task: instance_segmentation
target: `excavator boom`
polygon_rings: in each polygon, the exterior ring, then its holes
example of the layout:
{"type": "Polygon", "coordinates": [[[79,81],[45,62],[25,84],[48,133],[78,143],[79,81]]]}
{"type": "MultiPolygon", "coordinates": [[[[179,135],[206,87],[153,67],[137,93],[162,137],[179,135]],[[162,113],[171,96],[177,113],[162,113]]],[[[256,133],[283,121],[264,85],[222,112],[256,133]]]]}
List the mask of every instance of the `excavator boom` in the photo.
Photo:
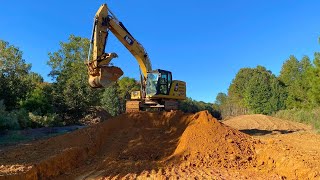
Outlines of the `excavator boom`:
{"type": "Polygon", "coordinates": [[[105,53],[106,44],[108,36],[110,30],[115,36],[130,52],[134,56],[138,63],[145,81],[147,77],[147,72],[152,71],[151,63],[148,55],[146,51],[143,47],[128,31],[125,27],[122,22],[120,22],[110,10],[106,4],[103,4],[98,10],[95,16],[94,23],[92,40],[91,41],[90,55],[92,50],[92,56],[93,60],[88,60],[89,79],[89,83],[91,87],[106,87],[116,80],[121,77],[123,73],[121,69],[113,66],[109,66],[109,64],[112,59],[117,57],[117,53],[105,53]]]}

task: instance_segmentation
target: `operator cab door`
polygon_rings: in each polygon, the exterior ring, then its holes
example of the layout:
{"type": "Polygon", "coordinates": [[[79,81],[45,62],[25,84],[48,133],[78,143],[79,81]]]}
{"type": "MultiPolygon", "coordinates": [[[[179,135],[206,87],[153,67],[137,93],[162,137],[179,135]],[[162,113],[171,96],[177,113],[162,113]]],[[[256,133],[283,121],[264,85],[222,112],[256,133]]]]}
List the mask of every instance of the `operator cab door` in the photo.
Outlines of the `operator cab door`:
{"type": "Polygon", "coordinates": [[[151,97],[155,95],[169,95],[170,90],[172,82],[172,76],[171,72],[163,70],[158,69],[148,73],[147,81],[146,92],[147,97],[151,97]]]}
{"type": "Polygon", "coordinates": [[[164,95],[168,95],[170,91],[170,87],[172,82],[172,76],[171,72],[162,70],[159,70],[160,77],[159,80],[159,89],[158,94],[164,95]]]}

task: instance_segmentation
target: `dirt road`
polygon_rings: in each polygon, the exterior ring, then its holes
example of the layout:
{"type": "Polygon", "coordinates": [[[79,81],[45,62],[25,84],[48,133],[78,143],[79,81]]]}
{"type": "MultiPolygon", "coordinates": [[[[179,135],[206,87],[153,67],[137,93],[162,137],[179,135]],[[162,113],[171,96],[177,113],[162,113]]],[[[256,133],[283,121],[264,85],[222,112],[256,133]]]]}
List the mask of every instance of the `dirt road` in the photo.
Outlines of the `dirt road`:
{"type": "Polygon", "coordinates": [[[313,131],[310,126],[303,124],[263,115],[242,115],[244,116],[239,116],[223,122],[223,123],[239,130],[242,132],[252,135],[256,139],[258,139],[263,143],[256,146],[256,149],[258,162],[257,166],[259,171],[268,172],[274,172],[289,179],[320,179],[320,135],[313,131]]]}
{"type": "Polygon", "coordinates": [[[308,126],[261,115],[242,116],[220,123],[205,111],[195,114],[185,114],[181,112],[167,112],[157,113],[143,112],[141,113],[125,114],[94,126],[78,130],[74,132],[45,140],[38,141],[13,147],[0,151],[0,179],[127,179],[165,179],[170,178],[199,179],[320,179],[320,135],[314,133],[308,126]]]}

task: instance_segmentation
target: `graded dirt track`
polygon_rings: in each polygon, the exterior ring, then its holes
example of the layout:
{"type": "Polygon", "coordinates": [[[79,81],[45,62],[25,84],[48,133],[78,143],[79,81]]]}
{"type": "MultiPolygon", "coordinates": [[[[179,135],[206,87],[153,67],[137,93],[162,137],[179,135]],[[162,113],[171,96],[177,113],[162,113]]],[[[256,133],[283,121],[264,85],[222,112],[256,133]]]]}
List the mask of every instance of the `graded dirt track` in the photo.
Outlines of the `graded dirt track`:
{"type": "Polygon", "coordinates": [[[256,115],[241,115],[225,121],[223,121],[223,123],[231,127],[239,130],[245,133],[252,135],[258,135],[279,134],[285,134],[299,131],[303,131],[312,130],[311,126],[306,125],[301,123],[294,122],[273,117],[259,114],[254,114],[256,115]]]}
{"type": "Polygon", "coordinates": [[[205,111],[194,114],[186,114],[178,112],[146,112],[126,114],[115,117],[93,126],[75,131],[64,135],[4,149],[0,151],[0,179],[143,179],[147,178],[158,179],[176,178],[191,179],[290,179],[305,177],[312,179],[319,178],[319,151],[316,146],[320,147],[319,135],[301,130],[295,133],[263,136],[251,136],[223,124],[215,119],[205,111]],[[306,146],[302,145],[302,150],[299,144],[304,142],[306,146]],[[307,138],[308,142],[302,139],[307,138]],[[296,136],[300,137],[299,141],[296,136]]]}
{"type": "Polygon", "coordinates": [[[260,140],[262,143],[256,146],[257,160],[258,158],[257,166],[259,171],[264,172],[273,172],[279,174],[284,178],[293,179],[320,179],[320,135],[312,130],[311,126],[268,116],[257,114],[259,115],[243,115],[224,121],[223,123],[229,126],[251,135],[260,140]]]}

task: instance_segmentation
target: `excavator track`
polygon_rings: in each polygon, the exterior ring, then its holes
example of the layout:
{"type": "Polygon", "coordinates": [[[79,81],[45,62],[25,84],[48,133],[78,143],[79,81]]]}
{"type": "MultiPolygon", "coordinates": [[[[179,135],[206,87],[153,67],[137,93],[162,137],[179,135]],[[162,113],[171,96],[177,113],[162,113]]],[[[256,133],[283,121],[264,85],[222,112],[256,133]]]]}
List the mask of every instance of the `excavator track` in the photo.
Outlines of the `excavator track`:
{"type": "Polygon", "coordinates": [[[171,100],[163,101],[161,104],[153,101],[149,102],[144,102],[136,100],[128,100],[126,103],[126,111],[127,113],[143,111],[147,110],[148,111],[161,111],[166,110],[164,111],[178,110],[178,101],[171,100]]]}

